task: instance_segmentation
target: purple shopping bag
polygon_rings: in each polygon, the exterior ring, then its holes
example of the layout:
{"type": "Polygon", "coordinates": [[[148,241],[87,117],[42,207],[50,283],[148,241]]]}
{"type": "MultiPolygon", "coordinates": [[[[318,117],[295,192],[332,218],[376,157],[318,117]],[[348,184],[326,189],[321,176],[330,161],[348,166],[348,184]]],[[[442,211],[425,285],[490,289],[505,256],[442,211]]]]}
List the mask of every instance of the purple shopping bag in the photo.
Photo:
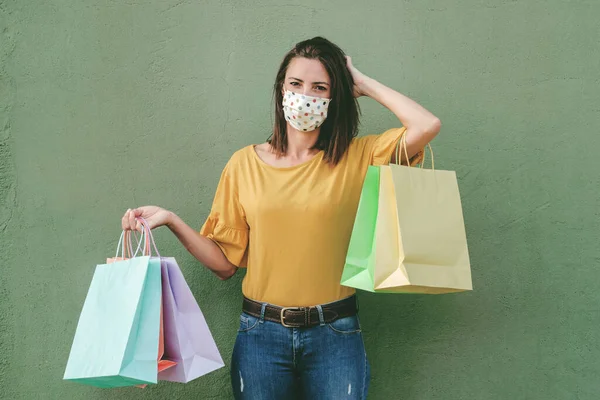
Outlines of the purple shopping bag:
{"type": "Polygon", "coordinates": [[[164,332],[164,359],[175,362],[175,365],[158,373],[158,380],[185,383],[225,366],[204,317],[175,259],[171,257],[160,257],[150,229],[144,219],[138,218],[142,224],[149,240],[148,247],[151,242],[158,257],[161,263],[162,291],[162,297],[164,332]]]}
{"type": "Polygon", "coordinates": [[[185,383],[225,366],[202,313],[174,258],[168,257],[161,257],[162,286],[164,315],[164,335],[165,341],[164,352],[164,358],[176,362],[176,365],[159,373],[157,378],[160,380],[185,383]]]}

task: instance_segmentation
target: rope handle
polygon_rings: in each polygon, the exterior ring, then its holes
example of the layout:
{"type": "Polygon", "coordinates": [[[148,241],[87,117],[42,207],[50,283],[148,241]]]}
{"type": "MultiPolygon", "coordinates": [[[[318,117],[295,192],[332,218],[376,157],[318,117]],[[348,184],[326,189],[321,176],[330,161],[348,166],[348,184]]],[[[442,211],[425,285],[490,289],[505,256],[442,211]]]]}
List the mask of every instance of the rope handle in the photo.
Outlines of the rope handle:
{"type": "Polygon", "coordinates": [[[147,243],[144,233],[142,233],[142,238],[138,239],[136,234],[136,240],[138,244],[135,252],[132,256],[132,249],[133,249],[130,232],[123,230],[120,236],[115,255],[115,259],[119,257],[119,249],[121,252],[121,257],[122,259],[135,257],[139,251],[143,242],[145,248],[149,247],[149,243],[147,243]]]}
{"type": "Polygon", "coordinates": [[[151,245],[154,249],[156,256],[161,257],[148,224],[144,218],[138,217],[137,220],[141,223],[142,227],[141,238],[138,239],[137,232],[133,232],[138,246],[134,253],[130,230],[123,230],[118,241],[115,258],[119,258],[119,250],[121,253],[121,259],[136,257],[143,247],[142,255],[147,256],[152,256],[151,245]]]}
{"type": "Polygon", "coordinates": [[[149,225],[145,219],[141,217],[137,217],[136,219],[142,224],[144,233],[146,238],[150,238],[150,241],[147,242],[147,247],[146,245],[144,255],[147,255],[152,256],[151,248],[150,246],[150,242],[151,242],[157,257],[161,257],[154,240],[153,235],[150,228],[149,229],[149,225]]]}
{"type": "MultiPolygon", "coordinates": [[[[401,165],[401,160],[400,155],[402,150],[408,165],[410,168],[410,160],[408,156],[407,146],[406,141],[406,130],[398,142],[396,149],[396,161],[398,165],[401,165]]],[[[434,153],[431,144],[427,142],[427,146],[431,155],[431,169],[435,171],[434,158],[434,153]]],[[[426,150],[423,153],[423,159],[420,163],[420,168],[424,167],[426,156],[426,150]]]]}

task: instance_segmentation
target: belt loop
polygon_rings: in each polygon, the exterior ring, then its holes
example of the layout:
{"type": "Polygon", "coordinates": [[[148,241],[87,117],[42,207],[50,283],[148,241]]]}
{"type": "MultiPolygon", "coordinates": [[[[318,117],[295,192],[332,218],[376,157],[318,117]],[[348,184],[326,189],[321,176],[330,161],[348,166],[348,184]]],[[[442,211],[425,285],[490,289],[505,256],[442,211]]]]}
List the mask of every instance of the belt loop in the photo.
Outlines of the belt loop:
{"type": "Polygon", "coordinates": [[[261,307],[261,311],[259,321],[260,323],[264,323],[265,317],[265,313],[267,304],[266,303],[262,303],[261,307]]]}
{"type": "Polygon", "coordinates": [[[324,326],[325,324],[323,313],[323,310],[321,305],[316,305],[316,307],[318,311],[319,316],[320,326],[324,326]]]}

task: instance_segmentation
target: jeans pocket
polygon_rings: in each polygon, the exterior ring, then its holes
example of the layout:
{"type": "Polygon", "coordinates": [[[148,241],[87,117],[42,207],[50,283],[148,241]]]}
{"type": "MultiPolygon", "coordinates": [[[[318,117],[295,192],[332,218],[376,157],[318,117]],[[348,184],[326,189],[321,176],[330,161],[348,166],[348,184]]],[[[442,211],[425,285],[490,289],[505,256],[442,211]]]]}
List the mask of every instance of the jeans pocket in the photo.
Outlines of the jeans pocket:
{"type": "Polygon", "coordinates": [[[240,314],[240,325],[238,331],[239,332],[246,332],[250,331],[258,326],[259,320],[259,319],[255,317],[245,313],[240,314]]]}
{"type": "Polygon", "coordinates": [[[337,333],[344,334],[352,334],[361,332],[361,328],[358,316],[354,316],[346,317],[338,319],[327,325],[332,331],[337,333]]]}

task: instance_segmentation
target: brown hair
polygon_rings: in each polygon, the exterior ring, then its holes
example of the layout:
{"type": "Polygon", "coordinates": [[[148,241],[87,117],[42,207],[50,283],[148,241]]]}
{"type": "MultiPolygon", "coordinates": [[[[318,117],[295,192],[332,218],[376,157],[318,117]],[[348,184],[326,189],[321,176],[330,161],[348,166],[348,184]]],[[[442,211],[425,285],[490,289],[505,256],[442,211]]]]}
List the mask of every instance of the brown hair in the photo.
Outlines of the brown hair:
{"type": "Polygon", "coordinates": [[[353,138],[357,136],[358,130],[360,110],[353,91],[354,83],[352,76],[347,66],[344,52],[336,45],[323,37],[316,37],[298,43],[285,56],[278,71],[274,87],[275,117],[274,130],[269,142],[279,157],[287,152],[287,125],[282,104],[283,96],[282,92],[286,71],[291,61],[297,56],[320,61],[328,73],[331,83],[330,87],[331,99],[328,110],[328,115],[320,130],[319,137],[314,148],[325,151],[324,158],[330,165],[336,165],[342,158],[346,152],[353,138]]]}

